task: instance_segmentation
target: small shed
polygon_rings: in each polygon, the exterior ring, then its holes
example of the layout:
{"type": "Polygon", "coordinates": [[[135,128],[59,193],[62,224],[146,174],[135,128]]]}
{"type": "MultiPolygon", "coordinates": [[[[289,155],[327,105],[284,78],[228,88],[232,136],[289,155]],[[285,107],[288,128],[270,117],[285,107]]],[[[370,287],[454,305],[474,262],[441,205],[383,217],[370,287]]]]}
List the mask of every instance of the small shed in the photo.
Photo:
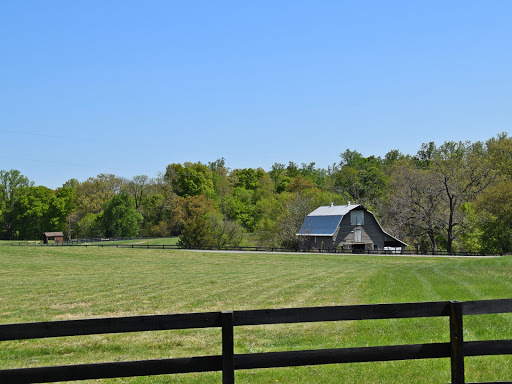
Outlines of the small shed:
{"type": "Polygon", "coordinates": [[[50,240],[54,240],[56,244],[57,243],[63,243],[64,239],[64,234],[61,232],[45,232],[44,234],[43,241],[44,239],[44,244],[48,244],[49,239],[50,240]]]}
{"type": "Polygon", "coordinates": [[[301,241],[302,248],[341,248],[345,250],[356,252],[363,252],[367,250],[373,251],[391,249],[403,249],[407,244],[391,235],[384,230],[378,222],[374,214],[359,204],[349,204],[342,206],[322,206],[310,213],[305,219],[297,235],[301,241]]]}

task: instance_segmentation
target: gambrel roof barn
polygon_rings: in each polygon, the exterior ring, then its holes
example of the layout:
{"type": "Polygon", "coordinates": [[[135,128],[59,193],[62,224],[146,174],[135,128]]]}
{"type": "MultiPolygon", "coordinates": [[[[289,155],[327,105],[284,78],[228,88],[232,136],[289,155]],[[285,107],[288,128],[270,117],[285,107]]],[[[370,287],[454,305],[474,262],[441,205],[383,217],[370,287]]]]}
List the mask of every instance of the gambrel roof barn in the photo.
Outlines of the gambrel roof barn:
{"type": "Polygon", "coordinates": [[[332,205],[319,207],[307,216],[297,234],[302,241],[302,246],[306,248],[342,248],[345,250],[362,251],[367,250],[383,250],[387,248],[404,248],[407,244],[386,232],[381,226],[373,213],[359,204],[350,204],[339,206],[332,205]]]}

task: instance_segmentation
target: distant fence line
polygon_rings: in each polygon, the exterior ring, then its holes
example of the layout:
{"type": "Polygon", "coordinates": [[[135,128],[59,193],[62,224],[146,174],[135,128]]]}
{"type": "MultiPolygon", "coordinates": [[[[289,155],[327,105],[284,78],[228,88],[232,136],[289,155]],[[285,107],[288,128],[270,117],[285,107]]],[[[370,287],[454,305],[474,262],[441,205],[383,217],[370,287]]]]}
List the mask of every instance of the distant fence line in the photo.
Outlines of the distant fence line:
{"type": "Polygon", "coordinates": [[[24,241],[8,243],[4,245],[21,246],[54,246],[58,247],[67,246],[84,246],[128,248],[151,249],[177,249],[200,250],[220,250],[231,251],[276,252],[315,253],[344,254],[392,255],[422,255],[445,256],[501,256],[504,254],[496,253],[468,252],[454,252],[448,253],[445,251],[395,250],[349,250],[338,248],[326,248],[316,249],[275,247],[261,246],[218,246],[214,247],[210,246],[190,246],[169,244],[165,245],[139,244],[108,244],[114,241],[141,240],[151,240],[156,238],[137,238],[102,238],[80,239],[66,241],[62,243],[37,244],[33,241],[24,241]]]}
{"type": "Polygon", "coordinates": [[[512,299],[500,299],[462,302],[456,301],[317,307],[232,311],[109,318],[0,325],[0,341],[112,333],[120,333],[165,330],[209,328],[214,327],[221,328],[222,355],[134,361],[98,363],[75,365],[8,369],[0,370],[0,383],[35,383],[183,373],[215,371],[222,371],[222,383],[227,384],[235,383],[235,370],[299,366],[367,362],[424,359],[449,358],[451,362],[451,383],[465,384],[464,358],[468,356],[483,356],[512,354],[512,340],[491,340],[463,342],[463,317],[470,315],[512,313],[512,299]],[[451,341],[438,343],[293,351],[234,354],[234,326],[335,321],[381,319],[417,318],[424,317],[448,317],[451,341]]]}
{"type": "Polygon", "coordinates": [[[21,246],[36,245],[52,246],[56,245],[60,246],[65,245],[65,246],[76,245],[82,245],[86,243],[100,243],[112,241],[118,241],[141,240],[154,240],[159,238],[149,237],[115,237],[103,238],[97,237],[99,238],[90,238],[74,239],[66,240],[62,243],[55,243],[43,244],[43,240],[22,240],[18,241],[14,240],[7,240],[4,245],[17,245],[21,246]]]}

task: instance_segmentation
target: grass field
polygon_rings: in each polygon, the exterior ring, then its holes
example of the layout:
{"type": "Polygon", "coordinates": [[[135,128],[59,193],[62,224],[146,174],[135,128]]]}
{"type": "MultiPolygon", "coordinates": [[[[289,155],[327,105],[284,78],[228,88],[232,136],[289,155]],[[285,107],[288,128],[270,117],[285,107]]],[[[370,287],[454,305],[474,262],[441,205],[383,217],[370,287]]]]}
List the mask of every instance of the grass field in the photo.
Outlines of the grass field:
{"type": "MultiPolygon", "coordinates": [[[[471,258],[382,257],[361,255],[217,253],[167,250],[83,247],[0,247],[0,323],[11,323],[131,315],[290,307],[449,300],[466,300],[512,298],[512,257],[475,259],[471,258]]],[[[0,343],[0,368],[6,368],[220,354],[220,330],[207,329],[58,338],[0,343]]],[[[306,324],[239,327],[235,329],[235,353],[440,342],[450,340],[447,319],[378,320],[306,324]]],[[[416,361],[351,364],[243,371],[237,371],[236,378],[238,383],[445,383],[450,381],[448,358],[416,361]]],[[[512,339],[512,315],[507,314],[465,317],[465,340],[512,339]]],[[[512,380],[512,356],[466,358],[466,381],[512,380]]],[[[104,382],[157,383],[221,383],[220,373],[207,373],[109,380],[104,382]]]]}

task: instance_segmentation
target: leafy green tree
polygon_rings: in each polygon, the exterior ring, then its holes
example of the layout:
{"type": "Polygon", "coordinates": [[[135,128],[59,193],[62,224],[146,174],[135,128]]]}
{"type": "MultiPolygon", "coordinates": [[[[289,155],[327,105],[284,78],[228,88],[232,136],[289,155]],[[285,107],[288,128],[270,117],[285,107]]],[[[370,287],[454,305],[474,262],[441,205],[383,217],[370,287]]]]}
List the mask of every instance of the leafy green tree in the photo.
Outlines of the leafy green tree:
{"type": "Polygon", "coordinates": [[[240,224],[225,218],[221,213],[216,211],[212,200],[208,200],[204,195],[191,196],[185,200],[186,217],[183,231],[179,238],[179,243],[186,246],[197,247],[212,247],[217,248],[229,246],[238,246],[244,243],[244,231],[240,224]]]}
{"type": "Polygon", "coordinates": [[[16,219],[14,227],[20,239],[42,239],[43,232],[59,230],[59,215],[55,216],[51,211],[52,206],[55,200],[54,191],[46,187],[39,186],[37,187],[26,187],[21,190],[14,203],[14,211],[16,215],[16,219]]]}
{"type": "Polygon", "coordinates": [[[13,237],[14,228],[16,218],[15,207],[13,206],[25,187],[33,186],[33,182],[29,181],[29,179],[21,174],[18,170],[12,169],[9,171],[0,170],[0,237],[6,239],[12,239],[13,237]]]}
{"type": "Polygon", "coordinates": [[[402,161],[407,160],[407,156],[403,155],[399,150],[395,149],[391,150],[385,154],[383,162],[388,167],[393,165],[399,161],[402,161]]]}
{"type": "Polygon", "coordinates": [[[243,245],[245,239],[244,234],[244,230],[241,225],[233,221],[227,220],[220,212],[216,212],[207,214],[207,218],[211,224],[214,240],[215,247],[221,248],[222,247],[231,247],[243,245]]]}
{"type": "Polygon", "coordinates": [[[286,169],[286,174],[289,178],[293,179],[294,178],[300,173],[299,168],[297,164],[291,161],[290,161],[287,166],[286,169]]]}
{"type": "Polygon", "coordinates": [[[371,156],[367,158],[363,157],[359,152],[348,149],[340,155],[341,159],[338,170],[333,175],[335,189],[341,193],[349,195],[353,201],[368,206],[372,206],[377,205],[377,201],[384,197],[387,190],[388,178],[386,174],[384,165],[381,159],[378,157],[371,156]]]}
{"type": "Polygon", "coordinates": [[[329,178],[329,171],[315,167],[314,161],[308,164],[302,163],[300,169],[294,162],[290,162],[286,168],[284,164],[277,163],[273,164],[271,170],[268,174],[274,185],[274,189],[277,193],[281,193],[287,190],[291,190],[288,187],[291,182],[299,176],[304,180],[308,180],[308,184],[312,183],[319,188],[324,188],[329,178]]]}
{"type": "Polygon", "coordinates": [[[69,238],[80,238],[80,231],[78,227],[78,222],[82,219],[84,214],[79,210],[78,203],[78,199],[77,190],[80,186],[80,182],[76,179],[72,178],[64,183],[62,187],[70,191],[69,193],[73,195],[72,201],[73,209],[68,214],[66,218],[66,227],[64,231],[66,236],[69,238]]]}
{"type": "Polygon", "coordinates": [[[50,209],[51,214],[54,218],[55,223],[59,231],[66,233],[68,238],[71,238],[71,235],[73,219],[72,215],[76,207],[76,190],[69,187],[63,187],[56,190],[54,199],[50,209]]]}
{"type": "Polygon", "coordinates": [[[431,141],[431,142],[427,143],[423,143],[417,153],[413,158],[414,161],[417,167],[423,169],[428,169],[433,159],[435,154],[438,150],[438,149],[435,143],[431,141]]]}
{"type": "Polygon", "coordinates": [[[464,231],[461,231],[458,242],[461,248],[461,251],[478,252],[484,251],[484,245],[482,241],[483,237],[483,231],[481,227],[482,216],[481,212],[478,211],[474,202],[463,203],[460,209],[466,215],[464,231]]]}
{"type": "Polygon", "coordinates": [[[266,172],[261,168],[256,169],[250,168],[243,169],[236,169],[231,172],[230,176],[233,183],[233,187],[237,188],[238,186],[247,190],[256,190],[260,185],[261,180],[266,176],[266,172]]]}
{"type": "Polygon", "coordinates": [[[122,190],[125,186],[125,180],[112,174],[100,174],[95,177],[91,177],[81,183],[76,179],[71,179],[64,183],[63,188],[69,188],[74,190],[74,195],[75,209],[67,216],[67,226],[66,230],[69,234],[73,234],[77,237],[94,237],[99,236],[98,230],[84,230],[84,228],[93,228],[88,225],[84,227],[84,223],[89,222],[91,217],[96,217],[101,211],[105,203],[122,190]],[[89,217],[83,222],[81,221],[87,216],[89,217]]]}
{"type": "Polygon", "coordinates": [[[100,221],[98,218],[99,214],[88,213],[77,223],[76,230],[76,238],[96,238],[102,236],[102,230],[100,221]]]}
{"type": "Polygon", "coordinates": [[[125,184],[124,180],[112,174],[99,174],[98,176],[89,178],[85,181],[79,184],[76,188],[77,204],[79,209],[83,216],[88,213],[92,213],[96,214],[102,211],[104,203],[112,198],[112,197],[121,192],[125,184]]]}
{"type": "Polygon", "coordinates": [[[362,154],[357,151],[353,151],[349,149],[347,149],[342,153],[340,155],[340,167],[348,166],[355,167],[364,161],[364,156],[363,158],[362,154]]]}
{"type": "Polygon", "coordinates": [[[136,175],[131,180],[125,181],[124,190],[132,196],[134,200],[136,209],[138,210],[147,194],[154,183],[155,182],[146,175],[136,175]]]}
{"type": "Polygon", "coordinates": [[[77,179],[73,178],[65,182],[62,187],[70,188],[76,191],[79,186],[80,186],[80,182],[77,179]]]}
{"type": "Polygon", "coordinates": [[[198,162],[198,163],[185,162],[184,165],[174,163],[167,166],[165,177],[172,187],[174,192],[178,195],[184,197],[196,196],[203,194],[211,198],[214,196],[213,174],[209,167],[198,162]]]}
{"type": "Polygon", "coordinates": [[[225,212],[226,208],[226,198],[230,195],[232,188],[229,178],[229,169],[225,166],[225,162],[224,157],[213,162],[209,162],[208,166],[212,172],[213,182],[214,189],[218,204],[219,209],[220,208],[221,212],[225,212]]]}
{"type": "Polygon", "coordinates": [[[285,165],[280,163],[274,163],[271,169],[268,173],[274,185],[274,189],[277,193],[281,193],[285,191],[291,179],[287,176],[286,169],[285,165]]]}
{"type": "Polygon", "coordinates": [[[512,181],[504,180],[492,186],[480,197],[476,203],[477,208],[480,211],[481,223],[480,227],[482,231],[480,239],[482,246],[482,250],[487,252],[508,253],[512,253],[512,181]]]}
{"type": "Polygon", "coordinates": [[[512,138],[507,135],[508,134],[504,132],[499,134],[494,138],[489,139],[486,143],[487,149],[487,154],[489,158],[493,168],[495,170],[503,177],[508,178],[512,178],[512,138]]]}
{"type": "Polygon", "coordinates": [[[185,246],[204,247],[215,247],[217,244],[215,236],[214,226],[209,216],[215,213],[214,203],[203,195],[196,195],[187,197],[185,207],[186,213],[186,217],[183,231],[179,238],[179,243],[185,246]]]}
{"type": "Polygon", "coordinates": [[[277,235],[277,224],[279,219],[283,213],[283,201],[285,201],[288,193],[285,193],[268,196],[259,200],[254,207],[254,214],[256,218],[255,220],[254,231],[258,233],[259,240],[266,246],[280,246],[280,240],[277,235]]]}
{"type": "Polygon", "coordinates": [[[138,235],[143,218],[142,216],[135,207],[135,203],[132,197],[124,192],[116,195],[111,199],[105,203],[103,211],[97,218],[104,232],[106,237],[133,237],[138,235]]]}
{"type": "Polygon", "coordinates": [[[324,169],[319,168],[315,167],[315,161],[308,164],[302,162],[301,167],[299,170],[299,174],[306,179],[310,180],[319,188],[323,188],[327,178],[328,172],[324,169]]]}
{"type": "Polygon", "coordinates": [[[225,205],[225,214],[229,219],[237,222],[247,229],[252,230],[255,224],[254,209],[254,204],[253,199],[254,195],[254,191],[249,189],[249,190],[242,187],[235,187],[230,195],[226,200],[225,205]]]}
{"type": "Polygon", "coordinates": [[[482,245],[482,250],[486,252],[507,253],[512,253],[512,138],[508,137],[506,133],[500,133],[496,138],[492,138],[486,142],[488,151],[487,154],[492,167],[497,174],[496,181],[489,186],[478,198],[475,204],[476,209],[479,213],[480,223],[480,241],[482,245]]]}
{"type": "Polygon", "coordinates": [[[170,194],[163,192],[154,194],[145,199],[142,206],[142,212],[144,217],[143,230],[143,234],[147,236],[164,237],[181,235],[186,218],[185,205],[186,199],[171,192],[170,194]]]}
{"type": "Polygon", "coordinates": [[[306,178],[299,174],[291,180],[287,187],[287,191],[290,192],[300,192],[307,189],[317,188],[316,184],[312,181],[310,179],[306,178]]]}

